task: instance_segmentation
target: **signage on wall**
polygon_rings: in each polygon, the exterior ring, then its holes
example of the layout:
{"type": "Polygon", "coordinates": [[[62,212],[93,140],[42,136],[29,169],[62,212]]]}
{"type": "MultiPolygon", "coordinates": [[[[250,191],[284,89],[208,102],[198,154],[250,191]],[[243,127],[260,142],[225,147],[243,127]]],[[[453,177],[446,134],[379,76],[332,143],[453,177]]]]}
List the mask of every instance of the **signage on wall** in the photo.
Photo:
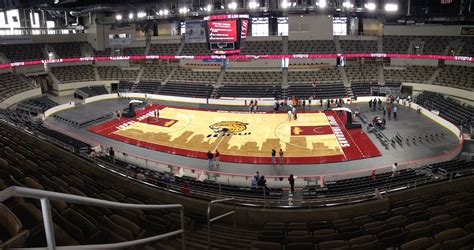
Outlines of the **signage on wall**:
{"type": "Polygon", "coordinates": [[[474,27],[461,27],[461,35],[470,36],[474,36],[474,27]]]}

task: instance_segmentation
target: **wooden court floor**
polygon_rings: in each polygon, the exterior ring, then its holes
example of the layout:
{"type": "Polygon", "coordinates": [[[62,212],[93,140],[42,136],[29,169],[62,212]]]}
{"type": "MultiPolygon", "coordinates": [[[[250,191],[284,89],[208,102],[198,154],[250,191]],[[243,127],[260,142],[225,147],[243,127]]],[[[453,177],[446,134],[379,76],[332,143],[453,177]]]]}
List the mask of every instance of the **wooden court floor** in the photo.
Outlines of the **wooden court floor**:
{"type": "MultiPolygon", "coordinates": [[[[160,110],[160,115],[157,122],[153,117],[148,117],[132,124],[120,127],[112,133],[121,137],[152,144],[199,152],[203,152],[219,150],[221,154],[233,156],[269,157],[272,149],[277,151],[281,148],[285,153],[285,157],[310,157],[344,155],[343,151],[335,135],[332,131],[326,113],[304,113],[298,114],[298,119],[290,121],[286,113],[275,114],[271,113],[216,112],[210,111],[184,109],[169,107],[165,107],[160,110]]],[[[152,110],[148,115],[153,116],[152,110]]]]}

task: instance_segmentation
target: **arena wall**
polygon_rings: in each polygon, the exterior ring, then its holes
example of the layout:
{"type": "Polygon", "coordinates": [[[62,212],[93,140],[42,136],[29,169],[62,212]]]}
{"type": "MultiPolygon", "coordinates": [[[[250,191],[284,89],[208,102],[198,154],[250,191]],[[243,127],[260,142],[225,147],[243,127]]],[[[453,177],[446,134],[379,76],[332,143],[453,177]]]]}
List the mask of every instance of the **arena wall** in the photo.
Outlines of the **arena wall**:
{"type": "Polygon", "coordinates": [[[41,88],[36,88],[34,89],[28,90],[15,95],[10,97],[6,99],[1,103],[0,104],[0,108],[1,108],[5,109],[14,104],[22,101],[36,96],[41,95],[41,88]]]}
{"type": "Polygon", "coordinates": [[[437,67],[438,65],[439,60],[433,59],[419,59],[399,58],[391,58],[390,60],[390,64],[393,66],[407,66],[411,65],[426,66],[430,66],[437,67]]]}
{"type": "Polygon", "coordinates": [[[384,25],[384,35],[388,35],[411,36],[460,36],[461,27],[474,27],[474,26],[464,25],[463,26],[457,25],[415,25],[410,26],[402,25],[384,25]]]}
{"type": "Polygon", "coordinates": [[[288,40],[332,40],[333,38],[332,15],[289,15],[288,19],[289,33],[288,40]]]}

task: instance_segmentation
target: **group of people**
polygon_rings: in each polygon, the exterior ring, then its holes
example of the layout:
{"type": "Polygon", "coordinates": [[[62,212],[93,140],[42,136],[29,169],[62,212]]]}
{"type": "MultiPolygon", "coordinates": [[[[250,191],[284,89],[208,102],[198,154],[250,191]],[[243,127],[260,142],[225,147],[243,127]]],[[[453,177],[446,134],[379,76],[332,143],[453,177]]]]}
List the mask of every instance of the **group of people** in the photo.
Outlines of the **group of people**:
{"type": "Polygon", "coordinates": [[[251,189],[263,188],[267,191],[269,190],[266,184],[266,180],[264,175],[260,176],[259,171],[257,171],[255,175],[252,177],[251,182],[251,189]]]}
{"type": "Polygon", "coordinates": [[[383,111],[383,114],[384,118],[387,114],[389,119],[392,117],[392,112],[393,114],[394,119],[397,119],[398,110],[398,106],[400,99],[399,97],[389,96],[387,99],[385,106],[380,98],[376,98],[369,100],[369,109],[375,111],[378,109],[383,111]]]}
{"type": "MultiPolygon", "coordinates": [[[[272,159],[272,165],[276,165],[277,163],[276,157],[276,153],[277,153],[275,149],[272,149],[271,153],[272,159]]],[[[281,166],[284,162],[284,152],[280,147],[279,154],[279,163],[281,166]]]]}
{"type": "Polygon", "coordinates": [[[255,98],[255,100],[251,100],[249,106],[249,111],[250,113],[255,112],[257,112],[258,108],[258,102],[255,98]]]}
{"type": "Polygon", "coordinates": [[[215,167],[219,167],[220,159],[220,153],[216,148],[215,154],[214,154],[209,150],[207,154],[208,160],[208,162],[209,168],[213,168],[215,165],[215,167]]]}
{"type": "Polygon", "coordinates": [[[369,109],[375,111],[377,110],[377,106],[379,110],[382,110],[382,100],[379,98],[375,98],[370,100],[369,101],[369,109]]]}
{"type": "MultiPolygon", "coordinates": [[[[268,187],[267,186],[265,176],[260,176],[259,171],[257,171],[255,175],[252,177],[251,182],[251,189],[263,188],[267,191],[269,191],[268,187]]],[[[290,194],[294,193],[295,179],[295,178],[293,174],[289,174],[291,175],[288,178],[289,185],[290,187],[290,194]]]]}
{"type": "Polygon", "coordinates": [[[291,121],[293,117],[294,120],[297,120],[297,110],[295,106],[290,106],[290,109],[288,111],[288,115],[289,121],[291,121]]]}

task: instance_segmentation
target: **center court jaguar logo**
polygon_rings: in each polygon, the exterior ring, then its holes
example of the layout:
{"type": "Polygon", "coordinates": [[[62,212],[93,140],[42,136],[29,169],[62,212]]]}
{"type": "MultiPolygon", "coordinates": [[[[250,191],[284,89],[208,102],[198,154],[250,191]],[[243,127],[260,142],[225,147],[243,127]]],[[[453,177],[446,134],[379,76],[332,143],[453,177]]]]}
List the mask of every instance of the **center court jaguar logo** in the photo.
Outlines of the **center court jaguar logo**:
{"type": "Polygon", "coordinates": [[[241,133],[247,129],[247,127],[248,123],[246,123],[238,121],[223,121],[210,125],[209,128],[214,131],[214,134],[211,134],[206,137],[216,137],[219,135],[224,135],[228,136],[233,135],[250,135],[251,133],[252,132],[247,132],[243,133],[241,133]]]}

